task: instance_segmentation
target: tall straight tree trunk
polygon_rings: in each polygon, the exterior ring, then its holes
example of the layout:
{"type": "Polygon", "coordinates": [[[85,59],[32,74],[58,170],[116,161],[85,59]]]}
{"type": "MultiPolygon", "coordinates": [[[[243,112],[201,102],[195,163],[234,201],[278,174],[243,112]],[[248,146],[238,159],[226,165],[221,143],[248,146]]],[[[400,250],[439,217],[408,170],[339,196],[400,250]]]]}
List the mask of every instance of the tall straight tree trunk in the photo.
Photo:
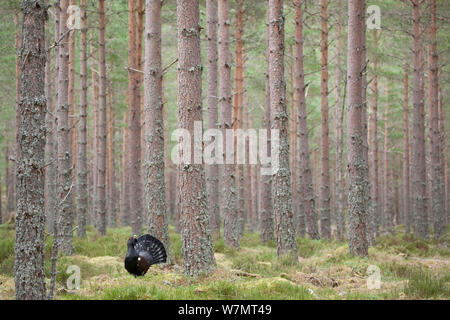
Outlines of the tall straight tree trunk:
{"type": "MultiPolygon", "coordinates": [[[[68,94],[69,116],[69,120],[70,140],[69,140],[73,172],[73,177],[76,177],[76,156],[77,154],[76,133],[75,105],[75,41],[75,35],[76,29],[71,27],[68,37],[69,64],[68,83],[68,94]]],[[[77,0],[69,0],[69,7],[77,5],[77,0]]],[[[75,192],[72,192],[71,196],[72,205],[76,204],[75,203],[74,198],[75,192]]],[[[74,191],[76,189],[74,186],[74,191]]]]}
{"type": "Polygon", "coordinates": [[[128,148],[128,128],[124,126],[128,125],[128,113],[126,110],[124,113],[123,123],[124,125],[122,135],[122,151],[121,174],[121,191],[120,218],[121,226],[126,226],[130,225],[130,207],[128,175],[128,159],[129,155],[128,148]]]}
{"type": "MultiPolygon", "coordinates": [[[[247,223],[249,232],[255,232],[257,229],[257,221],[256,217],[257,213],[253,206],[254,201],[256,201],[254,183],[255,176],[254,175],[254,170],[255,164],[250,164],[250,141],[247,137],[245,146],[246,154],[246,161],[245,182],[246,188],[245,197],[245,201],[247,216],[247,223]]],[[[244,121],[244,129],[248,131],[250,129],[249,114],[249,110],[247,89],[247,83],[245,73],[245,61],[244,64],[244,74],[243,85],[244,89],[243,96],[243,107],[245,116],[244,121]]]]}
{"type": "Polygon", "coordinates": [[[392,203],[392,196],[391,192],[394,190],[390,184],[390,180],[389,177],[391,169],[389,165],[389,84],[390,83],[386,82],[386,96],[387,102],[385,108],[385,116],[384,120],[385,124],[384,129],[384,176],[383,180],[384,188],[384,195],[383,208],[386,225],[385,226],[385,231],[392,233],[392,225],[393,221],[392,216],[393,216],[392,203]]]}
{"type": "Polygon", "coordinates": [[[57,182],[56,184],[57,172],[55,153],[56,148],[55,141],[55,133],[56,131],[53,92],[53,81],[51,64],[52,58],[51,51],[48,50],[50,42],[50,37],[47,40],[47,62],[45,68],[45,90],[47,102],[46,125],[45,164],[47,164],[47,168],[45,172],[45,200],[46,222],[47,228],[51,233],[53,230],[53,219],[57,205],[56,200],[57,182]]]}
{"type": "Polygon", "coordinates": [[[320,233],[322,238],[330,239],[331,235],[330,210],[330,176],[329,141],[328,106],[328,28],[327,5],[327,0],[321,0],[321,55],[321,109],[321,161],[320,198],[320,233]]]}
{"type": "Polygon", "coordinates": [[[423,1],[417,0],[413,0],[413,50],[414,54],[413,63],[414,67],[413,78],[413,134],[412,157],[412,187],[414,223],[414,232],[416,236],[423,238],[428,237],[428,226],[426,204],[427,199],[426,192],[426,178],[425,155],[424,100],[424,90],[423,86],[424,82],[423,51],[422,34],[420,23],[421,18],[420,13],[420,6],[423,1]]]}
{"type": "Polygon", "coordinates": [[[105,47],[106,43],[106,17],[105,0],[99,0],[99,70],[99,104],[98,119],[99,123],[98,128],[98,162],[97,166],[98,174],[96,187],[97,191],[96,218],[98,222],[97,229],[101,235],[105,235],[107,222],[106,221],[106,151],[107,133],[106,128],[107,106],[107,92],[106,69],[106,63],[105,58],[106,52],[105,47]]]}
{"type": "Polygon", "coordinates": [[[234,159],[234,152],[225,153],[226,147],[226,130],[232,128],[232,105],[231,82],[231,62],[229,45],[230,41],[229,30],[229,5],[228,0],[218,0],[218,15],[219,19],[218,34],[219,38],[218,45],[218,58],[220,79],[219,92],[219,104],[221,112],[221,127],[224,139],[224,145],[223,150],[226,155],[225,159],[222,188],[223,200],[224,234],[224,240],[226,245],[238,248],[240,244],[239,235],[237,205],[237,196],[234,159]],[[226,157],[233,160],[233,164],[227,164],[226,157]]]}
{"type": "Polygon", "coordinates": [[[403,210],[403,214],[404,222],[406,226],[406,233],[411,233],[412,216],[410,210],[410,203],[411,199],[410,194],[410,175],[409,138],[409,100],[408,95],[409,91],[408,70],[409,66],[408,61],[408,54],[405,55],[405,60],[403,84],[404,97],[403,106],[403,129],[404,133],[403,144],[403,179],[402,186],[403,210]]]}
{"type": "Polygon", "coordinates": [[[22,0],[23,19],[22,34],[22,43],[20,51],[21,74],[20,99],[17,112],[21,115],[17,139],[17,173],[20,177],[17,181],[17,208],[15,226],[16,237],[15,242],[14,276],[15,288],[15,296],[17,300],[23,300],[44,299],[45,295],[44,253],[45,241],[44,235],[45,227],[44,192],[44,161],[46,128],[45,127],[46,101],[44,85],[45,81],[46,48],[45,41],[45,22],[48,18],[47,7],[43,0],[22,0]]]}
{"type": "MultiPolygon", "coordinates": [[[[204,169],[202,164],[193,164],[192,160],[187,163],[183,163],[178,166],[180,201],[180,209],[182,224],[182,245],[183,267],[184,275],[195,276],[202,274],[210,274],[215,268],[215,261],[210,232],[208,215],[206,209],[206,193],[204,169]]],[[[199,0],[177,0],[178,50],[179,69],[178,74],[178,128],[186,129],[192,134],[194,130],[194,125],[196,121],[202,122],[202,77],[199,16],[199,0]]],[[[191,150],[195,150],[196,141],[191,141],[191,150]]]]}
{"type": "Polygon", "coordinates": [[[162,88],[162,68],[161,45],[161,16],[162,2],[159,0],[146,0],[145,39],[145,53],[144,78],[146,141],[145,188],[145,212],[147,219],[147,232],[159,239],[164,245],[169,258],[169,245],[168,220],[166,202],[164,148],[164,126],[162,88]]]}
{"type": "Polygon", "coordinates": [[[117,194],[116,189],[116,181],[115,158],[115,111],[114,109],[115,103],[113,85],[110,81],[109,83],[108,90],[108,131],[107,135],[108,147],[108,155],[107,176],[108,180],[107,189],[107,208],[108,226],[114,228],[116,227],[117,223],[117,212],[116,207],[117,202],[116,197],[117,194]]]}
{"type": "Polygon", "coordinates": [[[437,41],[436,10],[436,0],[430,0],[432,25],[431,26],[431,40],[428,46],[430,59],[429,64],[429,74],[428,79],[430,115],[429,114],[430,124],[430,148],[432,195],[433,193],[432,204],[432,214],[434,225],[434,237],[437,239],[446,235],[447,216],[444,207],[444,186],[442,178],[441,151],[440,140],[439,113],[439,100],[438,77],[438,64],[437,41]]]}
{"type": "MultiPolygon", "coordinates": [[[[234,81],[233,112],[233,130],[237,130],[242,129],[242,124],[243,90],[243,33],[243,0],[237,0],[236,3],[237,6],[236,11],[236,19],[235,38],[236,42],[235,49],[235,66],[234,81]]],[[[244,185],[243,165],[239,163],[236,156],[235,171],[236,180],[237,202],[238,223],[239,233],[239,238],[243,235],[245,219],[244,218],[244,207],[245,209],[243,194],[244,185]]],[[[238,148],[237,141],[234,141],[235,151],[238,148]]]]}
{"type": "Polygon", "coordinates": [[[296,108],[298,109],[298,161],[299,179],[300,183],[299,188],[299,206],[300,216],[305,215],[306,232],[311,239],[318,239],[319,237],[315,204],[315,199],[310,158],[310,151],[308,137],[307,114],[306,107],[305,86],[305,82],[303,64],[303,19],[302,0],[295,0],[294,4],[295,8],[295,73],[296,108]]]}
{"type": "MultiPolygon", "coordinates": [[[[298,157],[297,150],[298,142],[297,144],[298,111],[296,110],[297,104],[296,105],[295,76],[295,61],[290,64],[290,68],[289,73],[290,77],[289,81],[291,85],[291,101],[290,103],[291,107],[289,116],[290,120],[290,140],[289,142],[291,147],[290,156],[290,166],[292,174],[292,193],[293,197],[292,201],[294,221],[297,233],[301,237],[305,237],[306,231],[304,212],[299,210],[300,208],[298,193],[299,192],[298,181],[297,159],[298,157]]],[[[290,45],[290,56],[295,57],[293,52],[294,46],[290,45]]]]}
{"type": "Polygon", "coordinates": [[[445,113],[443,108],[444,102],[443,103],[442,87],[439,87],[439,117],[441,152],[442,152],[441,157],[442,165],[441,163],[443,177],[444,189],[444,203],[446,215],[448,220],[450,216],[449,203],[450,205],[449,192],[448,174],[447,144],[445,126],[445,113]]]}
{"type": "MultiPolygon", "coordinates": [[[[19,55],[21,47],[21,37],[19,19],[19,10],[15,10],[14,22],[15,26],[15,42],[16,56],[15,60],[16,90],[16,109],[17,111],[21,96],[21,72],[20,57],[19,55]]],[[[8,157],[7,162],[11,163],[10,174],[9,193],[7,194],[8,206],[8,212],[16,212],[16,191],[17,179],[16,162],[10,162],[8,157]]],[[[16,111],[16,140],[19,134],[20,120],[20,114],[16,111]]],[[[17,148],[15,145],[14,149],[17,157],[17,148]]]]}
{"type": "MultiPolygon", "coordinates": [[[[268,175],[262,175],[261,177],[259,219],[261,234],[261,241],[264,243],[273,239],[274,237],[274,225],[272,201],[272,176],[268,175]]],[[[271,126],[270,84],[269,75],[270,70],[269,65],[269,56],[270,52],[269,45],[269,37],[270,33],[269,24],[269,8],[268,10],[269,0],[267,0],[266,19],[266,72],[265,95],[265,106],[263,122],[264,120],[264,129],[268,130],[267,153],[269,157],[271,154],[271,136],[269,130],[271,126]]]]}
{"type": "Polygon", "coordinates": [[[373,61],[373,67],[374,73],[372,81],[372,103],[370,104],[369,117],[368,139],[369,145],[369,174],[371,186],[370,193],[371,191],[371,200],[369,209],[370,213],[368,224],[368,229],[371,236],[369,239],[370,244],[373,245],[374,236],[378,231],[379,215],[380,209],[379,205],[378,174],[378,124],[378,69],[377,48],[378,38],[377,30],[373,29],[373,35],[375,46],[373,61]]]}
{"type": "MultiPolygon", "coordinates": [[[[99,157],[98,148],[98,129],[99,123],[98,119],[99,101],[98,71],[96,69],[96,65],[94,59],[91,63],[91,71],[92,93],[92,102],[93,124],[93,136],[92,143],[93,147],[92,158],[92,177],[93,175],[92,184],[92,205],[90,208],[90,212],[89,216],[90,224],[96,226],[97,222],[96,211],[97,199],[98,195],[97,195],[98,165],[98,155],[99,157]]],[[[91,38],[90,45],[90,53],[93,58],[95,55],[95,51],[92,39],[91,38]]]]}
{"type": "Polygon", "coordinates": [[[72,242],[73,234],[73,208],[71,199],[71,195],[73,191],[72,176],[72,167],[70,147],[70,131],[68,113],[69,115],[68,94],[68,59],[69,55],[68,48],[68,41],[67,14],[68,0],[60,0],[60,15],[59,32],[61,41],[59,45],[59,61],[58,84],[57,126],[57,136],[58,178],[58,221],[60,221],[59,231],[61,235],[60,242],[60,248],[63,253],[70,254],[73,252],[72,242]]]}
{"type": "Polygon", "coordinates": [[[289,165],[289,143],[288,120],[286,106],[286,91],[284,75],[284,27],[283,4],[283,0],[269,0],[269,59],[270,102],[271,110],[271,129],[279,130],[279,167],[277,171],[273,176],[272,190],[277,246],[277,256],[289,255],[297,262],[298,251],[293,222],[291,182],[291,175],[289,165]]]}
{"type": "Polygon", "coordinates": [[[336,167],[335,174],[335,216],[337,235],[337,239],[340,241],[344,241],[346,230],[345,206],[346,202],[345,197],[345,185],[344,162],[344,134],[343,130],[344,112],[344,105],[345,103],[341,97],[342,93],[342,87],[341,85],[343,81],[341,56],[342,57],[342,0],[339,0],[338,5],[337,41],[336,65],[335,92],[336,101],[335,108],[335,132],[336,146],[335,163],[336,167]]]}
{"type": "Polygon", "coordinates": [[[81,46],[80,69],[80,79],[81,83],[79,119],[78,138],[78,165],[77,169],[78,179],[78,187],[77,194],[78,198],[77,209],[77,220],[78,226],[77,233],[78,237],[86,237],[86,223],[88,204],[87,165],[87,89],[88,91],[87,82],[87,27],[86,0],[80,0],[81,24],[81,46]]]}
{"type": "MultiPolygon", "coordinates": [[[[368,153],[369,146],[368,145],[368,132],[367,109],[367,67],[368,61],[366,61],[366,16],[365,18],[366,10],[366,6],[364,2],[363,4],[362,11],[361,16],[362,14],[363,23],[362,25],[363,31],[361,35],[362,39],[362,57],[361,62],[362,84],[362,100],[363,104],[362,109],[361,116],[363,135],[363,156],[364,164],[363,168],[365,173],[364,174],[369,179],[368,153]]],[[[364,194],[365,202],[364,202],[366,214],[366,222],[367,240],[369,245],[375,245],[375,235],[371,232],[370,223],[373,217],[373,213],[370,209],[370,189],[371,187],[370,182],[370,178],[367,183],[363,185],[364,189],[364,194]]]]}
{"type": "Polygon", "coordinates": [[[362,34],[364,30],[363,24],[365,23],[363,16],[364,0],[349,0],[348,5],[348,47],[347,66],[348,70],[347,75],[348,101],[347,114],[347,139],[348,161],[349,188],[348,199],[349,237],[349,250],[352,255],[363,256],[368,256],[367,224],[365,201],[364,184],[368,184],[364,169],[363,142],[363,135],[364,133],[361,114],[364,103],[362,99],[362,94],[363,88],[361,68],[362,62],[362,34]]]}
{"type": "MultiPolygon", "coordinates": [[[[217,48],[217,0],[206,0],[207,20],[207,104],[208,110],[207,125],[208,129],[217,129],[218,115],[218,110],[217,87],[218,83],[217,48]]],[[[216,164],[209,164],[206,168],[207,200],[208,210],[212,235],[215,238],[220,237],[220,218],[218,190],[219,190],[218,165],[216,164]]]]}
{"type": "Polygon", "coordinates": [[[140,172],[141,166],[141,109],[140,102],[137,98],[137,89],[139,85],[138,76],[134,70],[137,70],[138,64],[137,58],[136,23],[136,0],[128,0],[129,19],[128,32],[129,39],[128,54],[128,85],[129,121],[128,131],[129,129],[128,143],[129,147],[128,168],[129,190],[132,233],[139,236],[142,232],[142,215],[141,210],[142,206],[141,201],[142,192],[141,185],[141,176],[140,172]]]}

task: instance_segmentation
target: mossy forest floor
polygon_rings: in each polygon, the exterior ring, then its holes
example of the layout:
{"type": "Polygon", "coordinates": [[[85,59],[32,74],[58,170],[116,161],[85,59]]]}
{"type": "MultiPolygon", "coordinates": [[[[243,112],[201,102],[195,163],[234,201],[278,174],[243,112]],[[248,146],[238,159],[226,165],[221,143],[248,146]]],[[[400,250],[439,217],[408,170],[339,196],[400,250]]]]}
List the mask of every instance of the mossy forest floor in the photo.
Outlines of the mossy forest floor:
{"type": "MultiPolygon", "coordinates": [[[[226,248],[222,239],[214,242],[217,270],[209,276],[189,278],[182,274],[181,237],[170,227],[171,247],[175,265],[165,266],[152,266],[144,277],[136,278],[127,273],[123,266],[123,260],[126,253],[126,241],[130,233],[130,228],[108,229],[107,236],[101,237],[89,227],[87,239],[74,238],[75,255],[58,258],[56,299],[450,299],[450,240],[448,232],[446,239],[439,241],[424,241],[401,233],[379,237],[375,246],[369,249],[370,259],[350,257],[347,244],[333,241],[298,239],[299,251],[299,264],[294,264],[289,260],[277,259],[275,241],[262,245],[257,233],[246,233],[238,250],[226,248]],[[78,265],[81,271],[81,285],[79,290],[70,290],[65,286],[69,276],[66,272],[69,265],[78,265]],[[379,289],[371,288],[367,281],[371,273],[378,266],[382,282],[379,289]]],[[[14,234],[13,225],[0,225],[0,299],[14,299],[13,267],[14,263],[14,234]]],[[[51,236],[46,243],[45,272],[50,275],[51,236]]]]}

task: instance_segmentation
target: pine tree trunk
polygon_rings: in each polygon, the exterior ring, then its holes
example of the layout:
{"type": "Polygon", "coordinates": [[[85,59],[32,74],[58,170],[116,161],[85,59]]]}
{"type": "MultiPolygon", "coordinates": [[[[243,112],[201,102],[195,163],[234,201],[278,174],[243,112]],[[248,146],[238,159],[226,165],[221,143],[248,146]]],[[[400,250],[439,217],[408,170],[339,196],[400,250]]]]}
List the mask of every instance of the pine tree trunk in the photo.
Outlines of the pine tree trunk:
{"type": "Polygon", "coordinates": [[[99,71],[99,99],[98,122],[98,144],[97,183],[96,187],[97,193],[96,216],[97,220],[97,229],[101,235],[105,235],[107,222],[106,221],[106,151],[107,133],[106,129],[107,105],[107,89],[105,52],[106,20],[105,0],[99,0],[99,71]]]}
{"type": "Polygon", "coordinates": [[[317,216],[315,206],[315,199],[310,158],[310,151],[308,137],[307,114],[306,107],[305,86],[305,82],[303,66],[303,19],[302,0],[297,0],[294,2],[295,10],[295,68],[296,72],[295,76],[296,106],[298,110],[298,161],[299,179],[300,183],[298,197],[299,197],[300,215],[305,217],[306,231],[308,235],[311,239],[319,239],[317,220],[317,216]]]}
{"type": "Polygon", "coordinates": [[[269,0],[269,59],[270,102],[271,116],[271,130],[275,129],[279,130],[279,167],[277,171],[273,176],[272,188],[273,204],[275,223],[277,247],[277,256],[290,255],[296,263],[298,251],[293,222],[291,182],[291,175],[289,165],[289,143],[288,120],[286,106],[286,90],[284,76],[284,27],[283,4],[283,0],[269,0]]]}
{"type": "Polygon", "coordinates": [[[137,92],[140,87],[137,73],[131,69],[138,70],[138,52],[136,36],[137,32],[136,19],[136,0],[128,0],[129,17],[128,34],[129,38],[128,57],[128,79],[129,83],[128,88],[129,118],[129,124],[128,128],[129,132],[128,141],[129,149],[128,168],[129,190],[130,206],[132,233],[136,235],[142,234],[142,210],[141,198],[142,194],[141,181],[141,120],[141,107],[137,92]]]}
{"type": "MultiPolygon", "coordinates": [[[[19,19],[19,10],[15,10],[14,22],[15,26],[15,42],[16,56],[15,60],[16,68],[16,79],[16,109],[17,111],[21,96],[21,70],[20,59],[21,39],[19,19]]],[[[17,177],[16,162],[10,162],[9,157],[7,162],[11,163],[11,167],[9,171],[10,175],[9,184],[9,192],[7,196],[8,204],[8,212],[16,212],[17,205],[16,193],[17,177]]],[[[16,140],[19,134],[20,120],[20,113],[16,112],[16,140]]],[[[14,146],[14,151],[17,159],[17,146],[14,146]]]]}
{"type": "Polygon", "coordinates": [[[363,87],[361,70],[362,60],[362,37],[364,21],[362,11],[364,7],[364,0],[349,0],[348,5],[348,47],[347,66],[348,70],[347,75],[348,101],[347,114],[347,139],[348,161],[349,191],[348,198],[349,238],[349,247],[351,255],[368,256],[367,228],[366,224],[367,220],[365,206],[365,201],[364,186],[367,182],[367,177],[365,176],[363,150],[363,127],[361,114],[363,105],[362,96],[363,87]]]}
{"type": "Polygon", "coordinates": [[[68,99],[68,59],[69,55],[68,48],[68,41],[67,14],[68,0],[60,0],[60,15],[59,32],[61,41],[59,47],[58,97],[57,114],[57,137],[58,177],[58,220],[61,224],[58,228],[60,233],[60,250],[66,254],[72,254],[73,250],[72,244],[73,232],[73,207],[71,197],[73,191],[72,176],[72,168],[70,144],[69,110],[68,99]]]}
{"type": "MultiPolygon", "coordinates": [[[[250,141],[247,137],[245,147],[246,151],[246,161],[245,182],[246,188],[245,197],[245,201],[247,216],[247,223],[249,232],[255,232],[257,229],[257,221],[256,216],[257,212],[253,206],[254,201],[256,201],[255,196],[254,181],[255,177],[254,174],[254,170],[255,164],[250,164],[250,141]]],[[[244,121],[244,129],[248,131],[250,129],[248,97],[247,90],[245,89],[243,93],[243,107],[245,116],[244,121]]],[[[247,88],[247,85],[245,73],[245,62],[244,65],[244,70],[243,87],[247,88]]]]}
{"type": "Polygon", "coordinates": [[[327,5],[327,0],[321,0],[321,55],[321,109],[321,158],[320,201],[320,234],[323,239],[331,239],[330,214],[330,172],[329,146],[328,137],[329,133],[328,114],[328,28],[327,5]]]}
{"type": "Polygon", "coordinates": [[[426,192],[426,178],[425,155],[424,100],[424,81],[423,52],[422,33],[420,23],[420,8],[421,0],[413,0],[413,39],[414,43],[413,48],[414,55],[413,62],[414,67],[413,78],[413,134],[412,157],[412,181],[414,225],[414,232],[416,236],[423,238],[428,237],[428,226],[426,204],[427,199],[426,192]]]}
{"type": "Polygon", "coordinates": [[[124,126],[128,125],[128,113],[126,110],[124,113],[123,123],[124,125],[122,135],[122,150],[121,173],[121,191],[120,218],[121,226],[126,226],[130,225],[130,209],[129,186],[128,161],[129,156],[128,141],[128,128],[124,126]]]}
{"type": "MultiPolygon", "coordinates": [[[[218,110],[217,87],[218,83],[217,50],[217,0],[206,0],[207,20],[207,99],[208,112],[207,125],[208,129],[217,129],[218,117],[218,110]]],[[[214,238],[220,237],[220,217],[218,191],[219,190],[218,165],[216,164],[209,164],[206,169],[207,197],[208,212],[210,219],[211,231],[214,238]]]]}
{"type": "MultiPolygon", "coordinates": [[[[72,165],[72,172],[74,179],[76,176],[77,151],[76,137],[76,133],[75,104],[75,35],[76,29],[72,28],[68,35],[68,50],[69,54],[68,69],[69,70],[68,77],[68,94],[69,116],[69,133],[70,137],[69,140],[72,165]]],[[[70,199],[74,208],[75,202],[74,196],[76,188],[74,186],[72,194],[70,195],[70,199]]],[[[69,6],[75,6],[78,2],[75,0],[69,0],[69,6]]]]}
{"type": "Polygon", "coordinates": [[[403,214],[404,222],[406,226],[406,233],[410,233],[412,224],[412,216],[410,210],[410,203],[411,199],[410,194],[410,175],[409,138],[409,101],[408,94],[409,90],[408,71],[409,64],[408,63],[408,56],[406,54],[405,59],[403,89],[404,90],[403,117],[403,129],[404,133],[403,144],[403,179],[402,186],[403,210],[403,214]]]}
{"type": "Polygon", "coordinates": [[[439,118],[441,149],[442,155],[441,153],[441,157],[442,165],[441,163],[444,187],[444,203],[447,220],[448,221],[450,214],[449,206],[450,202],[449,195],[450,197],[449,190],[448,176],[447,153],[447,144],[445,126],[445,113],[443,107],[444,101],[443,103],[442,87],[439,87],[439,118]]]}
{"type": "Polygon", "coordinates": [[[392,197],[392,185],[389,183],[391,182],[389,177],[391,169],[389,165],[389,84],[390,83],[386,82],[386,96],[387,102],[385,108],[385,116],[384,123],[385,121],[384,132],[384,176],[383,180],[384,188],[384,202],[383,208],[385,220],[385,231],[392,233],[393,229],[392,227],[393,222],[392,197]]]}
{"type": "Polygon", "coordinates": [[[15,226],[16,235],[15,242],[14,276],[15,288],[15,296],[17,300],[45,299],[44,249],[45,245],[44,233],[45,229],[44,184],[45,177],[44,170],[44,163],[46,127],[45,123],[46,105],[45,88],[44,90],[46,57],[45,48],[45,22],[48,18],[46,3],[41,0],[22,0],[23,19],[22,36],[22,43],[20,51],[21,78],[20,97],[17,113],[21,115],[17,139],[17,174],[21,176],[17,181],[17,208],[15,226]]]}
{"type": "MultiPolygon", "coordinates": [[[[46,124],[46,131],[45,162],[47,166],[45,173],[45,200],[46,222],[47,228],[49,231],[53,230],[53,217],[54,217],[57,204],[56,200],[57,184],[56,182],[57,178],[57,170],[55,153],[56,149],[55,141],[56,133],[53,93],[53,79],[51,67],[52,56],[50,50],[47,53],[47,62],[45,68],[45,87],[47,103],[46,124]]],[[[49,48],[50,38],[47,41],[47,48],[49,48]]]]}
{"type": "Polygon", "coordinates": [[[346,235],[346,227],[345,208],[346,204],[345,195],[344,153],[344,134],[343,130],[344,112],[344,105],[345,103],[341,97],[342,93],[342,87],[341,85],[343,81],[341,56],[342,57],[342,9],[342,0],[339,0],[338,7],[337,40],[336,67],[335,94],[336,98],[335,109],[335,129],[336,149],[335,162],[336,166],[335,175],[335,215],[337,235],[337,239],[343,242],[346,235]]]}
{"type": "Polygon", "coordinates": [[[107,208],[108,226],[114,229],[117,225],[117,201],[116,180],[115,157],[115,112],[114,107],[115,105],[114,90],[113,86],[111,82],[109,82],[108,91],[108,131],[107,135],[108,147],[108,155],[107,176],[108,180],[107,189],[107,208]]]}
{"type": "MultiPolygon", "coordinates": [[[[297,135],[298,119],[296,107],[297,107],[296,99],[295,80],[295,63],[291,63],[289,72],[291,88],[290,114],[288,116],[290,119],[290,126],[289,130],[290,134],[290,144],[291,148],[290,155],[290,166],[292,174],[292,194],[293,196],[292,201],[294,221],[294,225],[296,228],[297,234],[301,237],[305,237],[306,229],[304,212],[299,210],[300,208],[298,193],[299,191],[298,180],[297,157],[298,159],[297,148],[297,135]]],[[[290,56],[295,57],[293,52],[294,46],[290,45],[290,56]]]]}
{"type": "MultiPolygon", "coordinates": [[[[229,44],[230,44],[229,27],[229,5],[228,0],[218,0],[218,15],[219,19],[218,30],[219,41],[218,42],[218,59],[220,79],[219,90],[219,104],[221,112],[221,127],[223,134],[223,150],[225,155],[226,147],[226,130],[232,128],[232,105],[231,82],[231,62],[229,44]]],[[[223,202],[224,236],[225,245],[238,248],[240,244],[239,237],[238,217],[237,206],[237,186],[235,174],[234,156],[234,152],[227,152],[225,157],[230,159],[234,162],[228,165],[226,160],[225,161],[222,186],[223,202]]]]}
{"type": "MultiPolygon", "coordinates": [[[[181,222],[182,228],[182,245],[183,267],[184,275],[195,276],[202,274],[210,274],[215,268],[215,261],[210,232],[208,215],[206,209],[206,193],[204,169],[202,164],[193,164],[192,160],[188,163],[180,163],[178,170],[179,182],[181,222]]],[[[188,130],[192,135],[194,131],[194,123],[198,121],[202,122],[202,78],[199,19],[199,0],[177,0],[178,50],[179,69],[178,74],[178,94],[179,100],[178,127],[188,130]]],[[[191,150],[194,150],[195,141],[191,141],[191,150]]]]}
{"type": "Polygon", "coordinates": [[[77,234],[78,237],[86,237],[86,224],[88,204],[87,163],[87,89],[88,91],[87,82],[87,25],[86,0],[80,0],[81,24],[81,46],[80,69],[80,77],[81,85],[79,118],[78,137],[78,165],[77,169],[78,179],[78,185],[77,194],[78,198],[77,209],[77,221],[78,225],[77,234]]]}
{"type": "MultiPolygon", "coordinates": [[[[98,129],[99,123],[98,119],[99,99],[99,95],[98,76],[97,72],[95,65],[95,61],[92,61],[91,66],[92,97],[93,128],[92,147],[93,145],[92,168],[91,167],[92,175],[92,187],[91,185],[92,193],[92,207],[90,205],[89,224],[96,226],[97,222],[96,211],[97,199],[98,195],[97,195],[98,165],[98,129]]],[[[95,51],[93,44],[93,41],[90,41],[90,53],[92,57],[94,57],[95,51]]]]}
{"type": "MultiPolygon", "coordinates": [[[[259,218],[261,233],[261,241],[264,243],[274,239],[274,225],[272,201],[272,176],[268,175],[261,175],[260,192],[260,203],[259,218]]],[[[270,73],[269,62],[269,56],[270,52],[269,47],[269,8],[268,10],[269,0],[267,0],[266,21],[267,26],[266,29],[266,72],[265,95],[265,106],[263,122],[264,121],[263,128],[268,131],[267,136],[268,140],[267,143],[267,154],[270,158],[271,152],[271,138],[270,131],[271,125],[270,92],[269,71],[270,73]]]]}
{"type": "Polygon", "coordinates": [[[436,10],[436,0],[430,0],[432,24],[431,27],[431,40],[428,46],[430,59],[429,64],[429,74],[428,79],[430,115],[429,114],[430,124],[430,148],[432,195],[433,193],[432,206],[432,214],[434,225],[434,237],[437,239],[445,236],[446,232],[447,216],[444,207],[444,184],[442,180],[442,173],[440,137],[439,116],[439,100],[438,77],[438,64],[437,41],[436,10]]]}
{"type": "Polygon", "coordinates": [[[147,232],[159,239],[164,245],[170,261],[169,245],[168,222],[166,203],[164,147],[164,124],[162,90],[162,68],[161,45],[161,10],[162,4],[160,0],[146,0],[145,45],[144,85],[145,101],[146,148],[145,180],[146,182],[145,189],[145,197],[146,201],[145,212],[147,219],[147,232]]]}
{"type": "Polygon", "coordinates": [[[361,61],[362,83],[362,103],[363,103],[361,115],[362,127],[363,133],[362,137],[363,141],[363,156],[364,164],[363,168],[364,172],[364,176],[368,178],[367,183],[363,184],[364,190],[364,197],[365,201],[364,203],[366,213],[367,211],[366,217],[367,221],[366,222],[367,240],[369,245],[375,245],[375,235],[371,231],[370,223],[373,217],[373,213],[370,209],[370,202],[371,188],[369,176],[368,143],[368,132],[367,109],[367,66],[368,62],[366,59],[366,16],[365,18],[366,10],[366,6],[363,2],[362,13],[363,24],[362,25],[363,31],[361,35],[362,39],[362,57],[361,61]]]}
{"type": "MultiPolygon", "coordinates": [[[[378,233],[379,215],[380,211],[379,202],[378,177],[378,165],[379,167],[378,158],[378,110],[378,66],[377,53],[375,49],[373,60],[373,67],[374,73],[372,81],[372,103],[370,104],[369,117],[368,139],[369,145],[369,174],[371,185],[370,192],[371,190],[371,200],[369,209],[370,213],[368,224],[369,233],[371,236],[369,239],[370,245],[374,245],[373,240],[374,235],[378,233]]],[[[376,49],[377,47],[378,40],[377,35],[377,30],[373,29],[373,36],[376,49]]]]}
{"type": "MultiPolygon", "coordinates": [[[[236,0],[236,16],[235,39],[236,43],[235,48],[234,96],[233,97],[233,129],[234,131],[242,129],[242,125],[243,89],[243,39],[242,41],[243,33],[243,0],[236,0]]],[[[244,218],[244,208],[245,208],[243,196],[244,183],[243,166],[236,157],[235,169],[237,200],[237,210],[238,218],[239,238],[243,235],[245,219],[244,218]]],[[[234,142],[234,149],[236,154],[239,147],[236,140],[234,142]]]]}

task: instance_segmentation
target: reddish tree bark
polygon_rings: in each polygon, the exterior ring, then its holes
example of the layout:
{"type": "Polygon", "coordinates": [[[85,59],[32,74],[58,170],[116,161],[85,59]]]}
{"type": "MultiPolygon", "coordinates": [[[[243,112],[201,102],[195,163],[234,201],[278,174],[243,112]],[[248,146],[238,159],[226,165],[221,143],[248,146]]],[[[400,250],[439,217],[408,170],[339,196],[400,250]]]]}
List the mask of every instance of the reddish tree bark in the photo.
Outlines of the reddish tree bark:
{"type": "Polygon", "coordinates": [[[439,112],[438,65],[437,40],[436,11],[436,0],[430,0],[431,10],[431,16],[430,41],[428,45],[429,55],[429,74],[428,78],[429,106],[430,132],[431,187],[432,195],[432,211],[434,235],[436,239],[446,235],[447,216],[444,207],[444,185],[442,180],[441,147],[440,141],[439,112]]]}
{"type": "Polygon", "coordinates": [[[413,78],[413,134],[412,157],[412,186],[414,222],[414,231],[415,235],[422,238],[426,238],[428,234],[428,226],[426,204],[427,199],[426,192],[426,178],[425,155],[424,101],[424,77],[422,33],[420,23],[421,18],[420,13],[420,6],[423,1],[417,0],[413,0],[413,50],[414,54],[413,63],[414,67],[413,78]]]}

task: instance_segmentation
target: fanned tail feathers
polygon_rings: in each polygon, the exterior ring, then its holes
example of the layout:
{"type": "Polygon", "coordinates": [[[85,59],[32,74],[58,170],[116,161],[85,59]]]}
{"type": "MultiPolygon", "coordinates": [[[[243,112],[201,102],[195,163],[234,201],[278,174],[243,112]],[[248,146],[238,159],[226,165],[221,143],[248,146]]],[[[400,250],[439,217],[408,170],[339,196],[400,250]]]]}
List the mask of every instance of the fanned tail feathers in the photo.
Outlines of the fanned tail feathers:
{"type": "Polygon", "coordinates": [[[161,241],[150,235],[147,234],[142,236],[137,239],[137,243],[135,246],[135,248],[138,253],[141,251],[148,253],[147,257],[150,256],[150,261],[146,261],[151,265],[161,263],[165,263],[167,258],[166,250],[165,250],[164,246],[161,241]]]}

